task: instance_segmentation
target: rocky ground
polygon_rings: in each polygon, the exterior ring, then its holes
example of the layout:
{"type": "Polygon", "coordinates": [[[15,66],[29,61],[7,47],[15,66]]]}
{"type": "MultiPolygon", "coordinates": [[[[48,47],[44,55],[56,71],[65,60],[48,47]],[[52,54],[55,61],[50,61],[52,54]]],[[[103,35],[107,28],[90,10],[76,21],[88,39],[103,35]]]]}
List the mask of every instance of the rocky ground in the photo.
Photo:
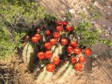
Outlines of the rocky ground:
{"type": "Polygon", "coordinates": [[[111,34],[112,36],[112,31],[111,33],[112,29],[112,1],[110,0],[65,0],[67,1],[63,0],[43,0],[39,1],[41,0],[35,0],[38,2],[43,6],[44,6],[46,10],[50,13],[57,15],[61,20],[64,20],[64,17],[67,12],[70,12],[72,14],[71,23],[75,25],[77,25],[79,22],[84,21],[88,21],[92,23],[93,23],[94,27],[98,28],[100,32],[105,33],[106,31],[106,38],[108,38],[111,34]]]}
{"type": "MultiPolygon", "coordinates": [[[[72,15],[71,24],[73,24],[77,25],[82,21],[88,21],[92,23],[94,28],[98,29],[101,34],[102,37],[112,40],[112,0],[35,0],[39,3],[43,6],[44,6],[46,10],[50,13],[55,14],[62,20],[64,20],[64,17],[67,12],[70,12],[72,15]]],[[[112,46],[106,46],[102,44],[98,44],[95,46],[93,46],[93,53],[95,53],[94,56],[98,58],[93,61],[92,72],[89,73],[79,72],[76,73],[66,81],[59,84],[112,84],[112,46]]],[[[15,58],[15,56],[5,61],[0,61],[0,84],[36,84],[36,81],[32,75],[27,69],[22,60],[21,57],[17,56],[15,58]]],[[[48,82],[44,84],[56,84],[54,80],[50,83],[48,82]]]]}

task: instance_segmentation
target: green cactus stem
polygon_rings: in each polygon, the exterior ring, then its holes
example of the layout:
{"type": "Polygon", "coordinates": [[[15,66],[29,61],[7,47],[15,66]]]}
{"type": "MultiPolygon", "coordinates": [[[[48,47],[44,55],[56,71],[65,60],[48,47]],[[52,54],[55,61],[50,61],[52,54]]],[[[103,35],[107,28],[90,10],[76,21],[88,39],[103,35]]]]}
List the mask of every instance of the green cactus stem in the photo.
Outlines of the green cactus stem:
{"type": "Polygon", "coordinates": [[[44,67],[43,70],[44,71],[40,73],[36,81],[36,82],[40,82],[43,81],[46,75],[47,69],[46,71],[46,67],[44,67]]]}
{"type": "Polygon", "coordinates": [[[66,78],[67,78],[73,69],[73,65],[69,64],[69,67],[67,69],[63,74],[57,81],[59,83],[64,83],[66,78]]]}
{"type": "Polygon", "coordinates": [[[64,71],[64,69],[65,71],[68,66],[69,66],[69,62],[67,62],[67,63],[61,66],[61,68],[59,68],[57,72],[53,75],[53,79],[56,80],[59,78],[64,71]]]}
{"type": "MultiPolygon", "coordinates": [[[[54,46],[52,49],[52,51],[55,49],[54,53],[53,51],[53,55],[51,59],[52,62],[53,57],[59,56],[57,55],[60,53],[62,53],[62,46],[60,44],[59,47],[54,46]]],[[[44,83],[46,81],[50,81],[53,77],[53,73],[47,71],[46,74],[45,78],[43,79],[44,83]]]]}
{"type": "Polygon", "coordinates": [[[53,73],[52,72],[48,72],[47,70],[46,76],[45,76],[43,81],[46,82],[50,82],[53,78],[53,73]]]}
{"type": "Polygon", "coordinates": [[[31,59],[35,58],[33,57],[34,49],[32,43],[28,42],[25,46],[23,50],[22,57],[23,55],[23,60],[25,64],[28,68],[32,68],[31,67],[29,67],[33,65],[31,61],[31,60],[34,61],[31,59]]]}

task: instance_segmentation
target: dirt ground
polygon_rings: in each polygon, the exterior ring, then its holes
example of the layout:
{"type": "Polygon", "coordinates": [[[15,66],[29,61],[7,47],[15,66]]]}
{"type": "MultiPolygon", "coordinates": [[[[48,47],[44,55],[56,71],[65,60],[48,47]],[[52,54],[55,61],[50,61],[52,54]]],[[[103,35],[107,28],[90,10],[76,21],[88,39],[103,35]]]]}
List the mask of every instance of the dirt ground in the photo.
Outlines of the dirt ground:
{"type": "MultiPolygon", "coordinates": [[[[75,84],[73,83],[78,84],[112,84],[112,57],[110,56],[105,56],[107,57],[102,56],[93,61],[92,66],[92,71],[90,73],[86,73],[82,71],[83,72],[76,72],[73,76],[66,80],[66,82],[62,83],[58,83],[61,84],[75,84]]],[[[24,64],[18,56],[14,57],[8,62],[6,61],[4,62],[5,61],[0,61],[0,84],[36,84],[36,81],[33,76],[33,75],[34,74],[29,72],[24,64]]],[[[56,81],[51,81],[53,82],[41,83],[44,84],[58,84],[54,82],[56,81]]]]}

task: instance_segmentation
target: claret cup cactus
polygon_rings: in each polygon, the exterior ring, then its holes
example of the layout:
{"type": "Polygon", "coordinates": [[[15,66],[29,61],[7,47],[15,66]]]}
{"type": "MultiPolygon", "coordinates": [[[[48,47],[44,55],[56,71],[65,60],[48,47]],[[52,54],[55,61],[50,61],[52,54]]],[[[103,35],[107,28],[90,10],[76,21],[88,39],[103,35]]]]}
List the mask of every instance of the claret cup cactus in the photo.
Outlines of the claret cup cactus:
{"type": "Polygon", "coordinates": [[[30,33],[33,33],[25,36],[29,37],[28,36],[30,37],[25,39],[27,43],[25,46],[23,50],[23,59],[28,68],[32,70],[37,72],[38,76],[37,77],[37,82],[42,81],[51,81],[53,78],[55,81],[62,82],[64,78],[65,79],[66,79],[68,75],[74,75],[72,74],[76,71],[82,71],[84,66],[84,64],[86,61],[86,56],[90,56],[92,52],[90,48],[79,44],[80,39],[76,32],[76,29],[66,21],[48,20],[50,21],[42,21],[36,26],[35,27],[30,33]]]}

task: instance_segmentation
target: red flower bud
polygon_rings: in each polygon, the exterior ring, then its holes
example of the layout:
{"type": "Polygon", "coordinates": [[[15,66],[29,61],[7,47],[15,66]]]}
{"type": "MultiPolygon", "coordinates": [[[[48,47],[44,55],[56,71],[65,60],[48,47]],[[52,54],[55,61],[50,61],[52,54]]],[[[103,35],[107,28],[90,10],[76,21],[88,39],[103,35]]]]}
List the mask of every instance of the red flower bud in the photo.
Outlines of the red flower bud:
{"type": "Polygon", "coordinates": [[[76,47],[77,46],[77,42],[75,41],[71,41],[70,44],[71,46],[76,47]]]}
{"type": "Polygon", "coordinates": [[[44,48],[49,49],[51,49],[51,43],[50,42],[46,42],[44,45],[44,48]]]}
{"type": "Polygon", "coordinates": [[[64,25],[66,26],[68,23],[69,22],[64,21],[63,24],[64,25]]]}
{"type": "Polygon", "coordinates": [[[74,54],[78,55],[79,54],[81,53],[81,49],[79,48],[75,48],[74,50],[74,54]]]}
{"type": "Polygon", "coordinates": [[[73,52],[73,47],[72,46],[68,46],[67,49],[68,54],[69,53],[73,52]]]}
{"type": "Polygon", "coordinates": [[[58,38],[60,37],[60,33],[58,32],[54,32],[53,35],[53,37],[57,39],[58,38]]]}
{"type": "Polygon", "coordinates": [[[66,45],[68,42],[68,40],[64,38],[63,39],[62,37],[61,42],[62,45],[66,45]]]}
{"type": "Polygon", "coordinates": [[[81,71],[83,67],[81,63],[78,63],[74,65],[74,69],[77,71],[81,71]]]}
{"type": "Polygon", "coordinates": [[[47,64],[46,69],[47,71],[52,72],[54,71],[55,67],[53,64],[47,64]]]}
{"type": "Polygon", "coordinates": [[[50,43],[53,45],[55,45],[57,43],[57,39],[52,39],[54,38],[50,39],[50,43]]]}
{"type": "Polygon", "coordinates": [[[61,62],[60,61],[59,57],[54,57],[53,59],[53,63],[56,65],[57,65],[61,62]]]}
{"type": "Polygon", "coordinates": [[[71,57],[70,61],[73,65],[76,61],[76,58],[75,57],[71,57]]]}
{"type": "Polygon", "coordinates": [[[92,52],[90,48],[86,48],[84,51],[84,53],[87,55],[85,56],[90,56],[92,52]]]}
{"type": "Polygon", "coordinates": [[[46,35],[50,35],[50,30],[46,30],[45,33],[46,35]]]}
{"type": "Polygon", "coordinates": [[[35,36],[33,36],[31,40],[32,40],[33,44],[34,43],[38,42],[38,38],[35,36]]]}
{"type": "Polygon", "coordinates": [[[79,59],[80,64],[81,63],[84,63],[86,60],[84,56],[80,56],[79,59]]]}
{"type": "Polygon", "coordinates": [[[43,60],[45,56],[44,52],[38,52],[37,57],[41,60],[43,60]]]}
{"type": "Polygon", "coordinates": [[[62,25],[64,23],[60,21],[57,22],[58,25],[62,25]]]}
{"type": "Polygon", "coordinates": [[[62,31],[63,30],[62,26],[57,26],[56,28],[58,32],[62,31]]]}
{"type": "Polygon", "coordinates": [[[52,55],[52,51],[48,50],[50,51],[46,51],[45,54],[45,58],[49,59],[49,57],[50,59],[52,55]]]}
{"type": "Polygon", "coordinates": [[[39,34],[35,34],[35,38],[36,36],[39,41],[41,39],[41,35],[39,34]]]}

